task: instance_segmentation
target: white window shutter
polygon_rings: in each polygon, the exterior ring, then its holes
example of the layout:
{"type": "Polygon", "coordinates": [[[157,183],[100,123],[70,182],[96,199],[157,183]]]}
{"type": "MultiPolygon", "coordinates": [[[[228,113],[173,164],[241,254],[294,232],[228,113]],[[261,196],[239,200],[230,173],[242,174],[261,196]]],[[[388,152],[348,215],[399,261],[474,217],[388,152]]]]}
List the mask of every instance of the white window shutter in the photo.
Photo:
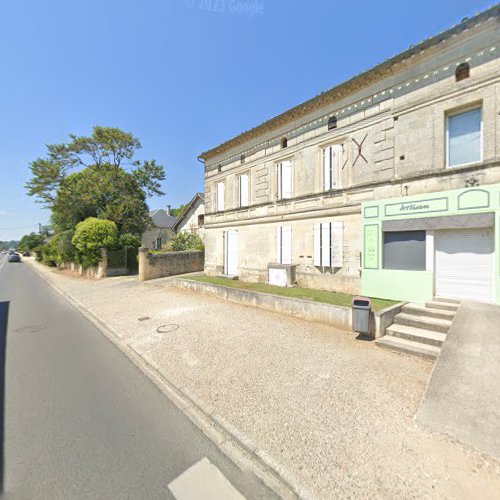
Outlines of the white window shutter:
{"type": "Polygon", "coordinates": [[[239,179],[240,179],[240,207],[244,207],[248,206],[249,202],[249,180],[248,175],[241,175],[239,179]]]}
{"type": "Polygon", "coordinates": [[[291,226],[281,226],[281,251],[282,259],[281,264],[292,265],[292,230],[291,226]]]}
{"type": "Polygon", "coordinates": [[[315,223],[317,224],[314,224],[314,266],[320,267],[321,265],[321,226],[323,226],[319,223],[315,223]]]}
{"type": "Polygon", "coordinates": [[[336,222],[332,224],[332,267],[337,268],[343,267],[343,222],[336,222]]]}
{"type": "Polygon", "coordinates": [[[292,197],[292,164],[289,160],[281,164],[281,199],[288,199],[292,197]]]}
{"type": "Polygon", "coordinates": [[[217,211],[223,211],[224,209],[224,204],[225,188],[224,183],[218,183],[217,186],[217,211]]]}
{"type": "Polygon", "coordinates": [[[324,186],[324,191],[330,190],[332,185],[331,166],[331,147],[328,147],[323,150],[323,154],[324,186]]]}
{"type": "Polygon", "coordinates": [[[321,223],[321,238],[322,242],[321,261],[321,265],[324,267],[331,267],[331,251],[330,247],[331,235],[331,223],[321,223]]]}
{"type": "Polygon", "coordinates": [[[276,229],[276,262],[281,264],[282,262],[282,228],[283,227],[279,226],[276,229]]]}
{"type": "Polygon", "coordinates": [[[342,164],[341,166],[342,160],[342,145],[336,145],[332,147],[332,187],[335,188],[341,187],[341,176],[342,164]]]}

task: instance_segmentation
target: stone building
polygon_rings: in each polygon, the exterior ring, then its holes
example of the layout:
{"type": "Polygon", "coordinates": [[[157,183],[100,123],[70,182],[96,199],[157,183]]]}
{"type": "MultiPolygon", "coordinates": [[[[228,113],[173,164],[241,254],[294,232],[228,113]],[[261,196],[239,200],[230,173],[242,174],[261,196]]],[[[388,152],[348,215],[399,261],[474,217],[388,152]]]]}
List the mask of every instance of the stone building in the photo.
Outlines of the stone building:
{"type": "Polygon", "coordinates": [[[196,194],[187,206],[174,225],[173,228],[176,233],[184,232],[191,233],[195,233],[203,239],[204,233],[204,220],[205,212],[204,193],[196,193],[196,194]]]}
{"type": "Polygon", "coordinates": [[[481,299],[500,302],[500,218],[500,49],[499,6],[495,6],[421,43],[338,86],[200,155],[205,163],[205,269],[208,274],[238,275],[244,281],[268,281],[270,264],[294,265],[298,285],[388,298],[424,301],[441,292],[463,298],[474,296],[479,289],[481,299]]]}
{"type": "Polygon", "coordinates": [[[162,246],[175,237],[175,232],[173,228],[174,225],[177,221],[177,217],[170,215],[170,204],[164,209],[151,210],[149,214],[153,224],[144,232],[141,238],[141,242],[142,246],[152,249],[159,250],[162,246]]]}

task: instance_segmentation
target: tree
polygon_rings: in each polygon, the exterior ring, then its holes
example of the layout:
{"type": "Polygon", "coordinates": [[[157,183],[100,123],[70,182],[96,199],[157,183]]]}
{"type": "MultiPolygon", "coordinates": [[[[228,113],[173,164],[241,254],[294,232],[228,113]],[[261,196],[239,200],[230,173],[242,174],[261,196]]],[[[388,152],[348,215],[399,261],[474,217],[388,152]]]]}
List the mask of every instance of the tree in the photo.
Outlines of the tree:
{"type": "Polygon", "coordinates": [[[170,213],[172,216],[179,217],[181,216],[188,206],[190,204],[181,204],[178,208],[174,208],[170,210],[170,213]]]}
{"type": "Polygon", "coordinates": [[[118,240],[118,234],[116,225],[113,221],[99,219],[91,217],[77,224],[74,236],[71,241],[78,253],[82,264],[86,267],[97,264],[101,258],[100,248],[110,249],[115,247],[118,240]]]}
{"type": "Polygon", "coordinates": [[[30,251],[44,243],[45,237],[42,235],[33,232],[23,236],[20,241],[17,248],[21,251],[30,251]]]}
{"type": "Polygon", "coordinates": [[[116,223],[119,233],[141,234],[150,224],[146,197],[165,194],[161,191],[161,183],[165,178],[164,168],[154,160],[142,162],[134,159],[135,154],[141,147],[139,140],[132,135],[117,128],[95,126],[90,137],[71,135],[68,143],[47,145],[47,156],[33,161],[30,165],[32,177],[26,185],[28,195],[36,197],[38,201],[52,210],[52,221],[57,232],[74,229],[77,224],[89,217],[95,217],[112,220],[116,223]]]}

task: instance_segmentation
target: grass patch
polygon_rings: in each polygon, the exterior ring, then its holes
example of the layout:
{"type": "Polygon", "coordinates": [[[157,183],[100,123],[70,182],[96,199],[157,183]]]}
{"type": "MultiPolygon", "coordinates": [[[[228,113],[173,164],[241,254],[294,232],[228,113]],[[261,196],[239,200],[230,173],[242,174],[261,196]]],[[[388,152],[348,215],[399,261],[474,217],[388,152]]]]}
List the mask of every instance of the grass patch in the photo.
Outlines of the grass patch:
{"type": "MultiPolygon", "coordinates": [[[[213,284],[265,293],[294,298],[306,299],[328,304],[349,307],[351,307],[353,295],[300,287],[282,287],[260,283],[249,283],[222,277],[202,276],[185,277],[184,279],[213,284]]],[[[396,301],[382,299],[372,298],[372,309],[376,311],[381,310],[397,303],[396,301]]]]}

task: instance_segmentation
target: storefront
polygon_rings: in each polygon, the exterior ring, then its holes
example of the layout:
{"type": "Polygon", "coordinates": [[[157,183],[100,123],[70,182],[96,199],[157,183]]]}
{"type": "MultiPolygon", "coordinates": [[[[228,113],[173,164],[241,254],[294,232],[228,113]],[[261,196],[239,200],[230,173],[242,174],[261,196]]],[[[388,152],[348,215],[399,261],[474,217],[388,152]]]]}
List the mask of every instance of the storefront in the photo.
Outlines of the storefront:
{"type": "Polygon", "coordinates": [[[367,296],[423,303],[435,297],[500,303],[500,264],[499,260],[500,184],[368,202],[362,205],[363,228],[362,275],[362,293],[367,296]]]}

